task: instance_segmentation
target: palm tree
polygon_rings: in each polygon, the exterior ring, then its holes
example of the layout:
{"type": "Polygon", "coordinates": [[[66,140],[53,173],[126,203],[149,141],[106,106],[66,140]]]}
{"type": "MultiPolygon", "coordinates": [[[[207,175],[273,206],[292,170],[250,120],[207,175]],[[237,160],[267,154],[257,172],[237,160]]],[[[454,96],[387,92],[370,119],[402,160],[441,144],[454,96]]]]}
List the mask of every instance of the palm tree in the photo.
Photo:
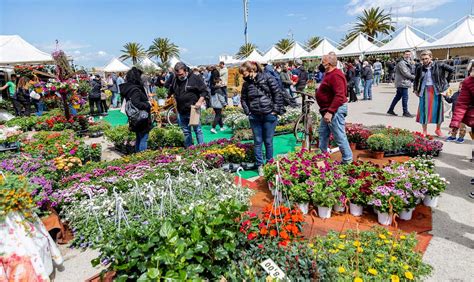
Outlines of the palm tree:
{"type": "Polygon", "coordinates": [[[351,43],[354,38],[359,34],[355,33],[357,34],[347,33],[341,40],[339,46],[340,49],[344,48],[351,43]]]}
{"type": "Polygon", "coordinates": [[[172,43],[168,38],[156,38],[151,45],[148,50],[148,55],[151,57],[155,56],[156,57],[160,58],[160,59],[163,64],[167,64],[169,60],[173,57],[179,58],[179,52],[180,54],[179,48],[176,44],[172,43]]]}
{"type": "Polygon", "coordinates": [[[306,43],[306,47],[310,50],[312,50],[316,48],[322,40],[322,38],[318,36],[313,36],[309,38],[306,43]]]}
{"type": "Polygon", "coordinates": [[[144,49],[141,44],[134,42],[127,42],[123,47],[124,49],[120,51],[124,54],[119,57],[121,60],[125,60],[130,59],[132,60],[133,65],[136,65],[142,58],[146,56],[145,50],[144,49]]]}
{"type": "Polygon", "coordinates": [[[368,41],[372,42],[374,38],[381,34],[389,34],[390,32],[395,30],[394,26],[392,25],[391,16],[389,13],[384,13],[384,10],[378,7],[376,8],[371,8],[368,10],[364,10],[362,15],[357,17],[358,22],[354,26],[351,30],[350,35],[356,35],[360,33],[364,33],[369,35],[368,41]]]}
{"type": "Polygon", "coordinates": [[[243,59],[250,55],[257,47],[255,44],[249,43],[247,43],[243,45],[239,48],[239,50],[236,55],[237,59],[243,59]]]}
{"type": "Polygon", "coordinates": [[[275,45],[276,48],[280,51],[285,54],[287,52],[292,48],[295,42],[291,39],[284,39],[286,38],[279,40],[275,45]]]}

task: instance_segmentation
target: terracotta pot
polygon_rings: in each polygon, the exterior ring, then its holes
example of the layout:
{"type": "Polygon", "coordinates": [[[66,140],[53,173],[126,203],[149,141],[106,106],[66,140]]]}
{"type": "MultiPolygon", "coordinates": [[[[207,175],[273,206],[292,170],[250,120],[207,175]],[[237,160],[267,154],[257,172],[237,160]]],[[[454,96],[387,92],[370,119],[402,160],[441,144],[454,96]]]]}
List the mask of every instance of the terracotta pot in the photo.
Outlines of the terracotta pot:
{"type": "Polygon", "coordinates": [[[355,151],[357,146],[357,144],[355,143],[351,143],[349,144],[352,151],[355,151]]]}
{"type": "Polygon", "coordinates": [[[375,159],[383,159],[384,157],[384,153],[383,151],[381,152],[372,152],[372,157],[375,159]]]}

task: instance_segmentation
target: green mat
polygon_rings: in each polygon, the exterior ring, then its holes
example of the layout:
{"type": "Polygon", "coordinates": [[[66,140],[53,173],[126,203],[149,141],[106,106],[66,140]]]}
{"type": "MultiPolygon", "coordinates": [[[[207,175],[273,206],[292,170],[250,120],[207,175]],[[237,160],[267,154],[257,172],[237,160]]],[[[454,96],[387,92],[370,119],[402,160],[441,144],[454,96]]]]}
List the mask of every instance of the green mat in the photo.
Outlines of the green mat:
{"type": "MultiPolygon", "coordinates": [[[[275,136],[273,143],[274,149],[273,156],[275,157],[281,154],[285,154],[293,151],[297,145],[295,137],[291,134],[287,134],[285,135],[275,136]]],[[[208,143],[215,140],[224,138],[229,139],[233,136],[232,130],[227,128],[223,132],[218,129],[216,134],[210,132],[211,126],[207,125],[202,126],[204,138],[204,142],[208,143]]],[[[117,108],[117,110],[113,109],[108,111],[108,116],[102,117],[102,119],[108,122],[113,126],[117,126],[127,124],[128,120],[125,114],[121,113],[117,108]]],[[[258,172],[255,170],[251,171],[243,171],[241,174],[243,178],[248,179],[253,177],[258,176],[258,172]]],[[[195,139],[195,135],[193,132],[194,143],[196,143],[195,139]]],[[[96,121],[101,118],[96,117],[96,121]]],[[[249,142],[254,142],[252,141],[246,141],[249,142]]]]}

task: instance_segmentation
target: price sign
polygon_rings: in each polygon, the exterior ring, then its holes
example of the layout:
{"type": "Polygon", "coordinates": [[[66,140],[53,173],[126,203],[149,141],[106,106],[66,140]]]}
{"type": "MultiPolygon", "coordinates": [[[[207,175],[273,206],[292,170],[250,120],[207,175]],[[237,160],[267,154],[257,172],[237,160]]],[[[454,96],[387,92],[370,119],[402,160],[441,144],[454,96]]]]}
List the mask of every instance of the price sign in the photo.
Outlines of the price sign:
{"type": "Polygon", "coordinates": [[[269,258],[259,264],[264,268],[264,269],[271,277],[279,279],[283,279],[285,278],[285,274],[271,258],[269,258]]]}

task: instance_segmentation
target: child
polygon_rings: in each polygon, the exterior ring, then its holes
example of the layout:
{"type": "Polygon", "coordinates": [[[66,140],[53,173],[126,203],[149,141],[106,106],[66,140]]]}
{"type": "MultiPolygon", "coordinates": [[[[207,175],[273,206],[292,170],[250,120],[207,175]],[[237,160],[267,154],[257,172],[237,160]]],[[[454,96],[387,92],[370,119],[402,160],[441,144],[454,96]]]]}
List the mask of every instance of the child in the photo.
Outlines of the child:
{"type": "MultiPolygon", "coordinates": [[[[461,122],[459,129],[459,136],[460,137],[456,138],[458,132],[458,128],[453,128],[451,131],[451,136],[450,136],[445,140],[448,142],[452,142],[454,141],[459,144],[464,143],[464,137],[466,133],[466,125],[462,123],[461,122]]],[[[459,85],[459,90],[450,96],[446,95],[444,95],[444,99],[445,99],[447,103],[452,103],[452,112],[455,112],[455,108],[458,97],[461,91],[462,85],[462,81],[459,85]]]]}

